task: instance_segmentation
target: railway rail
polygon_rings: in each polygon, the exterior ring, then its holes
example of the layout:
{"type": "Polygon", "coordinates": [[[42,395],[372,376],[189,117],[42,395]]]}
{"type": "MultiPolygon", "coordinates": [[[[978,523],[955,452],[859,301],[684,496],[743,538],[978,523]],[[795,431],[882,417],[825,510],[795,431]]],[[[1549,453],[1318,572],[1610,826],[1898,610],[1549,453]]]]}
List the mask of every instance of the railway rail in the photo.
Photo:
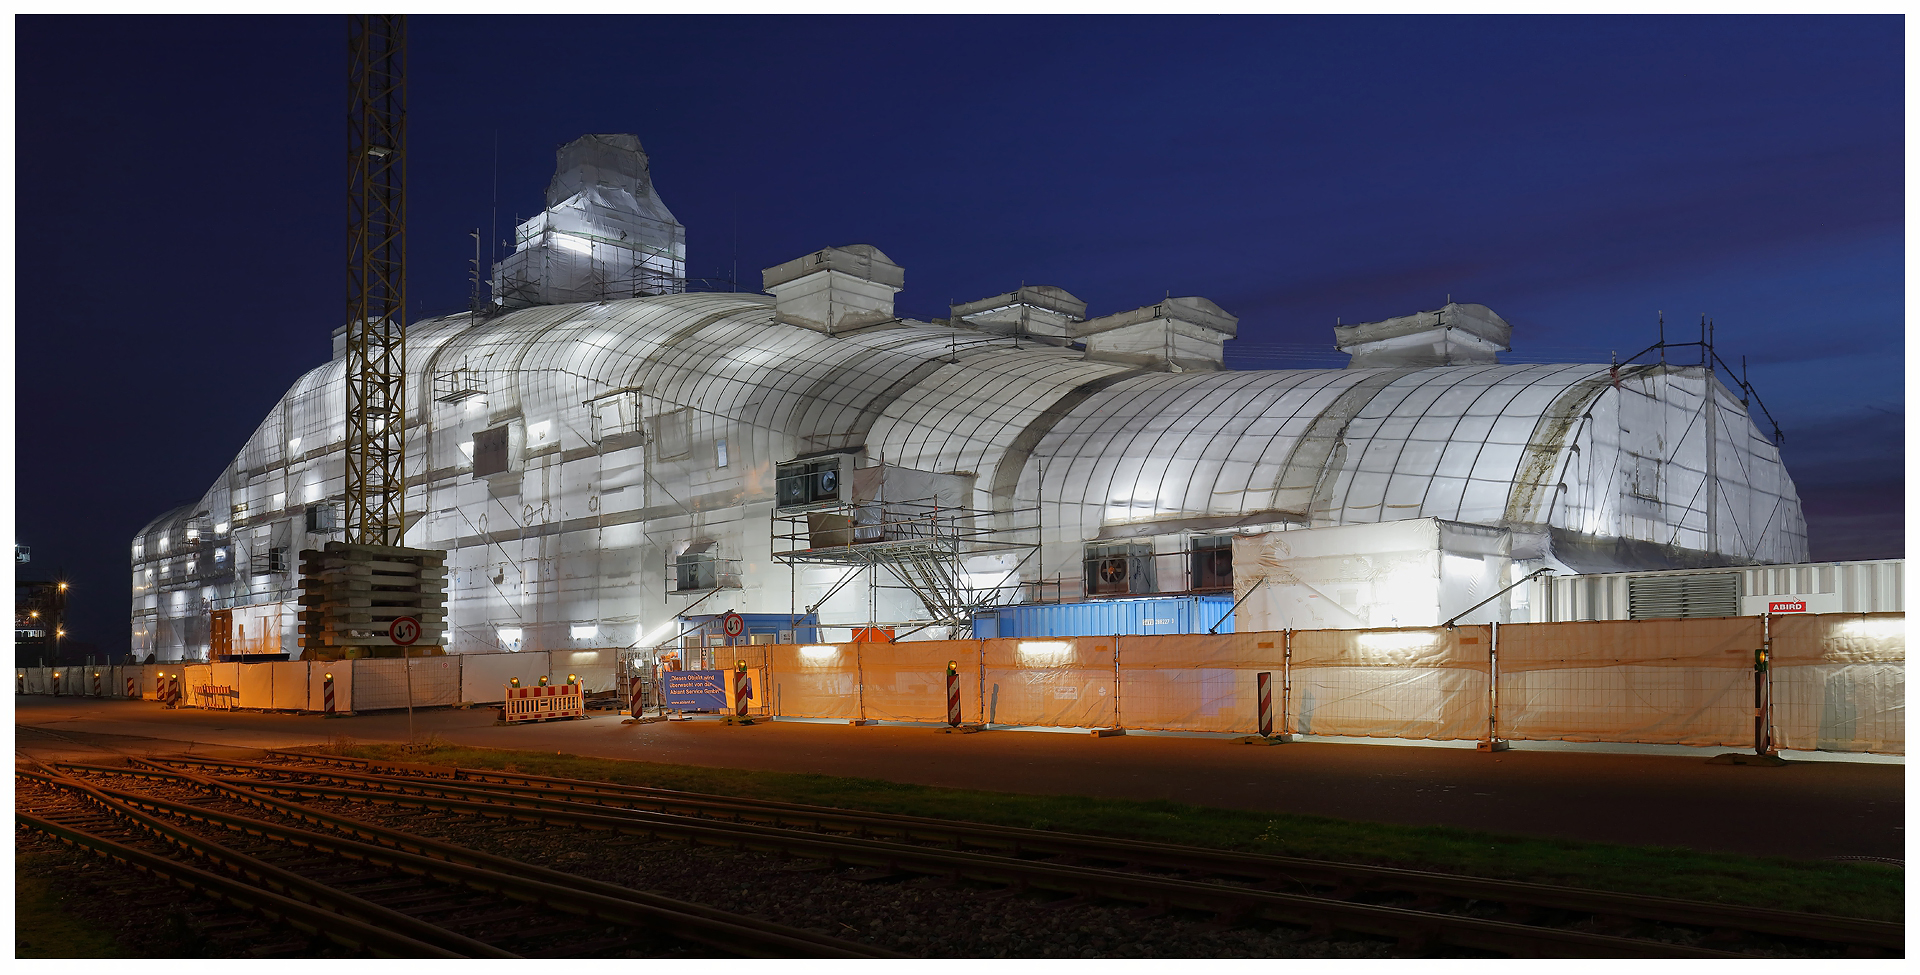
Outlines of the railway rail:
{"type": "Polygon", "coordinates": [[[271,802],[266,794],[417,806],[468,815],[659,837],[863,866],[884,874],[924,874],[1143,905],[1151,911],[1176,909],[1387,937],[1415,947],[1443,945],[1499,954],[1622,957],[1738,957],[1742,950],[1900,954],[1903,925],[1395,869],[925,819],[490,771],[350,760],[304,753],[271,753],[279,764],[195,759],[168,759],[172,772],[155,766],[133,774],[180,777],[271,802]]]}
{"type": "MultiPolygon", "coordinates": [[[[400,957],[582,957],[636,952],[655,955],[692,945],[701,953],[775,957],[886,957],[892,954],[860,944],[598,882],[370,825],[356,824],[354,832],[374,843],[295,827],[271,819],[222,811],[203,798],[190,803],[79,779],[55,769],[101,776],[127,776],[140,768],[61,763],[54,769],[16,768],[16,783],[39,789],[38,797],[16,796],[42,808],[16,810],[16,823],[275,922],[353,950],[400,957]]],[[[201,791],[207,784],[183,777],[179,784],[201,791]]],[[[282,807],[276,818],[299,812],[282,807]]],[[[216,796],[245,803],[244,796],[216,796]]]]}

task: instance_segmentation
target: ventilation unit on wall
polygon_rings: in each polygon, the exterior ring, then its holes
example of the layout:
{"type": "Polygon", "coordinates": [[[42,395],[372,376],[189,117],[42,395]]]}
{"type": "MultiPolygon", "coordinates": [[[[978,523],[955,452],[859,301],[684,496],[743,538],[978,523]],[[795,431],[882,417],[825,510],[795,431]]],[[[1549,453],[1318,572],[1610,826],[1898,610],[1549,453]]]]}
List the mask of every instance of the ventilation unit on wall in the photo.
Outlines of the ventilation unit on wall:
{"type": "Polygon", "coordinates": [[[799,508],[819,504],[830,504],[842,501],[843,465],[846,455],[837,455],[826,459],[790,462],[778,466],[776,478],[776,505],[781,509],[799,508]]]}
{"type": "Polygon", "coordinates": [[[1107,545],[1089,545],[1085,552],[1085,591],[1091,595],[1106,595],[1156,592],[1153,552],[1151,543],[1124,543],[1107,545]]]}
{"type": "Polygon", "coordinates": [[[1740,574],[1728,572],[1628,578],[1629,619],[1728,617],[1739,615],[1740,574]]]}

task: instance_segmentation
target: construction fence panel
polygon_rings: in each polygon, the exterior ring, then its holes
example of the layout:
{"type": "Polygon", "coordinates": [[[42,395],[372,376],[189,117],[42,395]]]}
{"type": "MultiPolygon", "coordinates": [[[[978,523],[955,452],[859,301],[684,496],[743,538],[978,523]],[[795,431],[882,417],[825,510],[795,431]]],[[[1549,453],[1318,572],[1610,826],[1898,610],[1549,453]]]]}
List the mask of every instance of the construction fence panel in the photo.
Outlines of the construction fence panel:
{"type": "Polygon", "coordinates": [[[204,688],[214,683],[214,666],[210,664],[190,664],[180,668],[181,702],[182,706],[205,707],[210,703],[203,692],[204,688]]]}
{"type": "Polygon", "coordinates": [[[460,702],[461,664],[457,656],[443,654],[410,658],[413,687],[413,704],[417,707],[432,707],[451,706],[460,702]]]}
{"type": "Polygon", "coordinates": [[[309,664],[305,661],[286,661],[252,665],[256,668],[271,671],[271,696],[267,706],[276,710],[305,710],[307,705],[309,664]]]}
{"type": "Polygon", "coordinates": [[[619,651],[615,648],[570,651],[552,651],[548,653],[550,670],[549,677],[551,683],[563,683],[569,674],[576,676],[586,692],[598,692],[615,689],[614,672],[619,651]]]}
{"type": "Polygon", "coordinates": [[[122,668],[122,684],[130,676],[134,682],[134,700],[155,700],[156,689],[155,675],[158,671],[158,666],[142,665],[131,665],[122,668]]]}
{"type": "Polygon", "coordinates": [[[26,667],[16,669],[17,681],[25,695],[44,695],[52,693],[51,668],[35,667],[26,667]]]}
{"type": "Polygon", "coordinates": [[[765,647],[768,652],[771,689],[770,703],[775,715],[794,717],[850,719],[859,717],[859,687],[858,644],[822,644],[818,645],[780,645],[765,647]]]}
{"type": "Polygon", "coordinates": [[[1274,699],[1278,704],[1285,634],[1276,632],[1208,635],[1124,636],[1119,639],[1119,685],[1116,722],[1129,729],[1209,732],[1254,733],[1258,731],[1257,673],[1272,672],[1274,699]]]}
{"type": "Polygon", "coordinates": [[[1859,614],[1788,615],[1771,617],[1771,700],[1774,743],[1778,748],[1904,755],[1904,613],[1859,614]]]}
{"type": "Polygon", "coordinates": [[[918,641],[893,644],[871,643],[858,645],[865,717],[894,721],[945,722],[947,715],[947,669],[950,660],[958,667],[962,721],[971,721],[979,710],[979,677],[980,644],[976,641],[918,641]]]}
{"type": "Polygon", "coordinates": [[[1515,740],[1599,741],[1691,745],[1752,745],[1754,718],[1754,654],[1762,645],[1762,621],[1758,616],[1515,624],[1500,626],[1498,654],[1499,736],[1515,740]]]}
{"type": "Polygon", "coordinates": [[[401,658],[362,658],[336,662],[345,665],[352,675],[353,685],[353,710],[358,712],[402,708],[408,706],[405,661],[401,658]]]}
{"type": "Polygon", "coordinates": [[[728,711],[737,711],[738,702],[735,697],[735,674],[738,667],[744,663],[749,676],[748,714],[771,714],[770,673],[769,645],[735,644],[727,647],[716,649],[715,665],[728,675],[724,683],[728,711]]]}
{"type": "Polygon", "coordinates": [[[993,724],[1016,726],[1111,727],[1114,722],[1114,693],[1118,689],[1114,637],[1065,637],[1040,640],[1002,639],[982,641],[986,722],[993,724]]]}
{"type": "Polygon", "coordinates": [[[1446,740],[1485,738],[1488,726],[1490,626],[1473,626],[1360,630],[1301,630],[1290,633],[1290,694],[1287,728],[1301,734],[1446,740]]]}
{"type": "Polygon", "coordinates": [[[456,655],[461,664],[459,698],[463,703],[495,703],[504,701],[504,688],[517,676],[525,686],[535,686],[541,676],[549,676],[550,659],[546,651],[517,653],[464,654],[456,655]]]}
{"type": "Polygon", "coordinates": [[[334,704],[336,713],[353,711],[354,661],[350,660],[314,661],[309,670],[309,684],[308,711],[325,713],[325,689],[328,679],[332,679],[334,690],[334,704]]]}
{"type": "Polygon", "coordinates": [[[244,708],[269,709],[273,706],[273,672],[269,663],[238,664],[238,673],[234,688],[238,693],[237,705],[244,708]]]}
{"type": "Polygon", "coordinates": [[[244,671],[250,668],[246,665],[229,662],[211,663],[212,672],[209,677],[209,682],[212,686],[225,689],[221,691],[209,691],[209,697],[205,706],[228,708],[240,706],[240,701],[235,692],[239,691],[244,671]]]}

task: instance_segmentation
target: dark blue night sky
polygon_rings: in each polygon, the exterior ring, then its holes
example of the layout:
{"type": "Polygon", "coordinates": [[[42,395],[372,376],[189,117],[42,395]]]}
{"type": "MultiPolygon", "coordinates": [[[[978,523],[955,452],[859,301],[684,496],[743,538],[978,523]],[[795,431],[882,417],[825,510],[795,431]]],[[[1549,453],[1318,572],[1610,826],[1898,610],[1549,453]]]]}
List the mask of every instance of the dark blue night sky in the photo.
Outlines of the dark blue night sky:
{"type": "MultiPolygon", "coordinates": [[[[1892,17],[1702,17],[820,18],[712,17],[412,19],[409,286],[416,317],[464,308],[473,228],[496,240],[539,207],[558,145],[586,132],[635,132],[650,153],[658,191],[688,229],[691,273],[759,287],[759,270],[829,244],[874,243],[907,269],[902,315],[943,318],[947,305],[1034,283],[1066,287],[1102,315],[1174,295],[1204,295],[1242,319],[1228,362],[1242,368],[1337,366],[1330,326],[1435,308],[1449,297],[1488,304],[1515,325],[1513,361],[1604,361],[1651,345],[1663,310],[1671,337],[1693,339],[1702,313],[1715,319],[1721,357],[1740,360],[1786,435],[1786,459],[1806,504],[1814,560],[1903,556],[1903,24],[1892,17]]],[[[124,652],[130,538],[152,515],[200,496],[296,377],[327,358],[329,331],[345,320],[345,22],[343,18],[18,18],[17,25],[17,540],[34,548],[36,570],[63,567],[74,582],[74,638],[124,652]]]]}

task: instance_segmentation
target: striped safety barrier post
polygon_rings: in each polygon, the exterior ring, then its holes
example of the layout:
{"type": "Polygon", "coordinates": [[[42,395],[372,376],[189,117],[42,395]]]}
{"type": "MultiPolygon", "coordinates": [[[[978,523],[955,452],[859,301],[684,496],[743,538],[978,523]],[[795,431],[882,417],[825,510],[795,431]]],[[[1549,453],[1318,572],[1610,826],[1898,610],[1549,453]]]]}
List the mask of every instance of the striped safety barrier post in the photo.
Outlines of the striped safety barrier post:
{"type": "Polygon", "coordinates": [[[629,699],[629,715],[636,718],[641,717],[643,705],[643,679],[637,676],[630,678],[629,699]]]}
{"type": "Polygon", "coordinates": [[[155,689],[155,700],[165,704],[167,695],[166,696],[167,681],[164,674],[160,674],[155,677],[156,682],[155,689]]]}
{"type": "Polygon", "coordinates": [[[334,675],[330,672],[323,675],[323,715],[331,717],[336,715],[334,675]]]}
{"type": "Polygon", "coordinates": [[[183,698],[181,681],[182,675],[177,674],[169,675],[169,688],[168,695],[170,705],[177,708],[181,705],[183,698]]]}
{"type": "Polygon", "coordinates": [[[102,674],[97,671],[93,673],[92,686],[93,695],[97,698],[103,696],[102,687],[102,674]]]}
{"type": "Polygon", "coordinates": [[[947,666],[946,680],[947,698],[947,721],[950,727],[958,727],[961,722],[961,707],[957,666],[957,662],[950,660],[947,666]]]}
{"type": "Polygon", "coordinates": [[[1256,674],[1257,682],[1259,733],[1262,737],[1272,737],[1274,724],[1270,672],[1260,672],[1256,674]]]}
{"type": "Polygon", "coordinates": [[[125,680],[126,690],[126,698],[131,700],[137,698],[137,692],[136,679],[131,676],[127,676],[125,680]]]}
{"type": "Polygon", "coordinates": [[[60,682],[61,674],[56,671],[51,673],[52,696],[60,696],[60,682]]]}
{"type": "Polygon", "coordinates": [[[738,660],[736,664],[735,684],[734,689],[736,709],[736,716],[743,717],[747,714],[750,692],[747,668],[744,660],[738,660]]]}

